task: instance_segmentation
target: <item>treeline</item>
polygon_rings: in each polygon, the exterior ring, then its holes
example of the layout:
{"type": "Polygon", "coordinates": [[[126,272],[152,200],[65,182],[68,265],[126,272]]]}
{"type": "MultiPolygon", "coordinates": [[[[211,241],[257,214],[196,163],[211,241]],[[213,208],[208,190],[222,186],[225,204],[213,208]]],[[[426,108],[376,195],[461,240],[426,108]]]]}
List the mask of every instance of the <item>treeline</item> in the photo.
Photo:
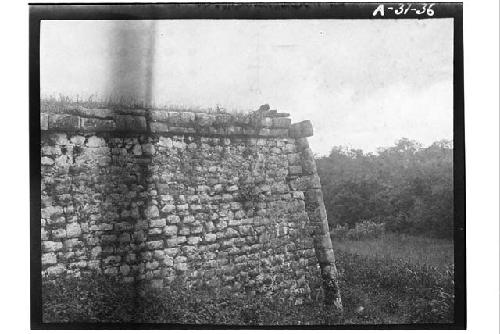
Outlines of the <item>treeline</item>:
{"type": "Polygon", "coordinates": [[[451,142],[444,140],[436,142],[425,148],[417,142],[403,138],[392,147],[381,149],[376,154],[370,153],[365,154],[362,150],[334,147],[329,156],[316,158],[317,166],[322,185],[325,205],[327,209],[330,227],[343,226],[354,227],[356,223],[368,220],[378,223],[384,223],[387,231],[444,238],[452,238],[453,230],[453,150],[451,142]]]}

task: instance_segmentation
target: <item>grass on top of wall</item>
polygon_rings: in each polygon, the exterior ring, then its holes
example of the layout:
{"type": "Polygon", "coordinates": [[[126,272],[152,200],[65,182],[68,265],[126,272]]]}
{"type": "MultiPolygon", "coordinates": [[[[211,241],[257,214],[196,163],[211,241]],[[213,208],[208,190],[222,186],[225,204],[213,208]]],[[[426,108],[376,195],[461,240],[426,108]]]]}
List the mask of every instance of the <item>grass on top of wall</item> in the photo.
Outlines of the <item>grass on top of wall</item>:
{"type": "Polygon", "coordinates": [[[74,98],[64,95],[59,95],[58,97],[52,96],[45,96],[41,98],[41,106],[49,109],[55,109],[63,107],[79,107],[91,109],[157,109],[175,112],[191,112],[198,113],[221,114],[249,114],[251,110],[239,110],[234,109],[228,110],[222,106],[218,105],[211,107],[205,107],[194,105],[145,103],[145,101],[134,97],[108,97],[104,99],[95,100],[91,97],[86,99],[74,98]]]}
{"type": "MultiPolygon", "coordinates": [[[[355,324],[447,323],[453,322],[454,300],[454,266],[443,268],[416,264],[399,259],[372,257],[337,250],[336,255],[344,308],[342,315],[329,306],[315,300],[298,305],[288,302],[286,296],[278,294],[271,297],[239,295],[224,290],[200,289],[185,290],[174,283],[169,289],[161,291],[149,291],[143,296],[137,294],[133,286],[118,282],[111,277],[97,276],[91,279],[75,278],[68,279],[60,278],[53,282],[43,280],[43,322],[115,322],[250,325],[330,325],[355,324]]],[[[321,287],[312,290],[312,296],[321,296],[321,287]]]]}

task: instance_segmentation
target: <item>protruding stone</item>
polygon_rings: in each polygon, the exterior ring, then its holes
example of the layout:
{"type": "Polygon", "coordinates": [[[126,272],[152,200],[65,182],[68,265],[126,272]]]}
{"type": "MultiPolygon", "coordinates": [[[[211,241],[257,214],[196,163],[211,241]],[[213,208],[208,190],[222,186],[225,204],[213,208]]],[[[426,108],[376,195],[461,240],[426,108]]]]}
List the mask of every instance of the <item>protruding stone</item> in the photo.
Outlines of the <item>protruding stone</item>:
{"type": "Polygon", "coordinates": [[[156,279],[151,281],[151,287],[155,289],[159,289],[163,288],[163,284],[164,284],[162,279],[156,279]]]}
{"type": "Polygon", "coordinates": [[[106,145],[106,143],[104,139],[96,136],[91,136],[93,137],[88,138],[87,143],[87,147],[93,147],[91,148],[101,147],[105,147],[106,145]]]}
{"type": "Polygon", "coordinates": [[[127,265],[121,265],[120,268],[120,273],[125,276],[129,274],[130,272],[130,267],[127,265]]]}
{"type": "Polygon", "coordinates": [[[92,118],[81,118],[81,127],[83,131],[93,132],[95,131],[99,132],[100,131],[112,131],[116,129],[115,121],[111,120],[107,120],[92,118]]]}
{"type": "Polygon", "coordinates": [[[150,125],[150,129],[152,133],[165,133],[169,132],[169,127],[166,123],[156,122],[151,122],[150,125]]]}
{"type": "Polygon", "coordinates": [[[174,204],[167,204],[160,210],[165,213],[169,213],[175,211],[176,207],[174,204]]]}
{"type": "Polygon", "coordinates": [[[192,121],[193,123],[195,119],[195,115],[194,113],[185,111],[186,112],[168,112],[168,123],[177,126],[184,126],[192,124],[192,121]]]}
{"type": "Polygon", "coordinates": [[[134,145],[134,146],[132,151],[135,156],[139,156],[142,155],[142,149],[141,145],[138,144],[134,145]]]}
{"type": "Polygon", "coordinates": [[[50,276],[56,276],[62,274],[65,270],[65,266],[62,264],[56,264],[58,265],[48,267],[45,272],[50,276]]]}
{"type": "Polygon", "coordinates": [[[55,254],[53,253],[46,253],[42,255],[41,261],[42,265],[52,264],[56,264],[57,262],[57,258],[55,254]]]}
{"type": "Polygon", "coordinates": [[[291,124],[291,119],[282,117],[278,117],[280,118],[273,118],[272,121],[272,126],[278,128],[289,128],[291,124]]]}
{"type": "Polygon", "coordinates": [[[41,165],[49,166],[54,165],[54,160],[48,157],[44,156],[41,159],[41,165]]]}
{"type": "Polygon", "coordinates": [[[176,215],[169,215],[168,217],[167,215],[167,220],[169,224],[179,224],[180,222],[180,217],[176,215]]]}
{"type": "Polygon", "coordinates": [[[54,114],[50,114],[48,121],[48,130],[57,130],[76,131],[80,129],[80,117],[72,115],[54,114]]]}
{"type": "Polygon", "coordinates": [[[190,237],[187,239],[187,243],[190,245],[196,245],[200,242],[201,238],[199,237],[190,237]]]}
{"type": "Polygon", "coordinates": [[[69,144],[69,142],[65,133],[54,133],[49,136],[50,140],[56,145],[59,145],[64,146],[69,144]]]}
{"type": "Polygon", "coordinates": [[[152,250],[156,249],[160,249],[163,248],[164,245],[163,240],[158,240],[156,241],[149,241],[145,244],[147,245],[148,249],[152,250]]]}
{"type": "Polygon", "coordinates": [[[143,132],[147,130],[147,124],[146,120],[144,116],[119,115],[115,115],[114,120],[116,124],[116,130],[121,131],[143,132]]]}
{"type": "Polygon", "coordinates": [[[164,110],[151,110],[150,113],[150,117],[152,121],[157,122],[167,122],[168,120],[168,112],[164,110]]]}
{"type": "Polygon", "coordinates": [[[155,150],[154,146],[150,143],[146,144],[143,144],[142,147],[142,152],[147,155],[153,155],[155,154],[155,150]]]}
{"type": "Polygon", "coordinates": [[[48,114],[44,113],[40,113],[40,124],[41,130],[48,130],[48,121],[49,117],[48,114]]]}
{"type": "Polygon", "coordinates": [[[151,205],[146,208],[145,213],[146,218],[150,218],[149,219],[158,217],[159,215],[159,210],[157,206],[155,205],[151,205]]]}
{"type": "Polygon", "coordinates": [[[73,224],[68,224],[66,227],[66,236],[69,238],[79,237],[81,234],[82,233],[80,225],[77,223],[71,223],[73,224]]]}
{"type": "Polygon", "coordinates": [[[309,137],[313,135],[313,129],[311,121],[307,120],[301,122],[292,124],[291,125],[289,129],[289,133],[292,138],[296,138],[309,137]]]}
{"type": "Polygon", "coordinates": [[[92,248],[91,253],[92,258],[94,258],[94,259],[99,257],[100,256],[102,252],[102,248],[99,246],[95,246],[97,247],[92,248]]]}
{"type": "Polygon", "coordinates": [[[59,250],[60,250],[64,247],[63,246],[62,242],[47,241],[43,241],[42,244],[42,250],[45,252],[53,252],[59,250]]]}
{"type": "Polygon", "coordinates": [[[209,114],[203,113],[196,113],[195,117],[197,125],[201,127],[208,127],[212,125],[215,119],[215,117],[209,114]]]}
{"type": "Polygon", "coordinates": [[[162,228],[166,226],[166,219],[153,219],[152,221],[151,219],[149,226],[153,228],[162,228]]]}
{"type": "Polygon", "coordinates": [[[212,233],[210,234],[206,234],[204,237],[204,241],[209,243],[213,242],[217,239],[216,234],[212,234],[212,233]]]}
{"type": "Polygon", "coordinates": [[[85,137],[78,135],[76,136],[72,136],[70,140],[72,144],[77,145],[83,145],[85,141],[85,137]]]}
{"type": "Polygon", "coordinates": [[[167,225],[169,226],[165,226],[163,232],[166,236],[173,236],[177,235],[178,227],[175,225],[167,225]]]}
{"type": "Polygon", "coordinates": [[[305,191],[309,189],[321,189],[320,178],[316,175],[310,175],[308,176],[303,176],[291,181],[290,182],[290,186],[292,190],[305,191]]]}

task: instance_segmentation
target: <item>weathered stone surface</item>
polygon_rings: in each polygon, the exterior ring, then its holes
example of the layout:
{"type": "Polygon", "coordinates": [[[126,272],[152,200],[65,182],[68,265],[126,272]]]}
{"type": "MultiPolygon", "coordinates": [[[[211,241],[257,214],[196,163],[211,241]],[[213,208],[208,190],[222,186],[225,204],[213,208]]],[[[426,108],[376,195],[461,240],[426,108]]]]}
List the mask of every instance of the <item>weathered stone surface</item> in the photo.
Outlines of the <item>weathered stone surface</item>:
{"type": "Polygon", "coordinates": [[[63,245],[62,242],[47,241],[43,241],[42,244],[42,250],[45,252],[53,252],[62,249],[63,245]]]}
{"type": "Polygon", "coordinates": [[[77,116],[70,115],[54,114],[50,114],[48,120],[48,130],[53,130],[76,131],[80,129],[80,118],[77,116]]]}
{"type": "Polygon", "coordinates": [[[152,133],[165,133],[169,132],[169,126],[165,123],[157,122],[153,122],[151,123],[150,124],[150,128],[152,133]]]}
{"type": "Polygon", "coordinates": [[[291,137],[296,138],[309,137],[313,135],[313,129],[312,124],[311,122],[307,120],[308,121],[304,121],[297,123],[291,124],[289,129],[289,133],[291,137]]]}
{"type": "Polygon", "coordinates": [[[283,117],[279,117],[277,118],[273,118],[272,121],[272,126],[278,128],[289,128],[291,124],[291,119],[283,117]]]}
{"type": "Polygon", "coordinates": [[[168,122],[168,112],[164,110],[151,110],[150,112],[150,116],[151,120],[157,122],[157,121],[164,122],[168,122]]]}
{"type": "Polygon", "coordinates": [[[270,131],[269,136],[274,137],[288,137],[289,131],[288,129],[282,128],[271,128],[270,131]]]}
{"type": "Polygon", "coordinates": [[[54,160],[48,157],[44,156],[41,159],[41,165],[44,166],[49,166],[54,164],[54,160]]]}
{"type": "Polygon", "coordinates": [[[150,218],[149,219],[158,217],[159,215],[159,210],[157,206],[156,205],[152,205],[148,207],[147,207],[145,211],[145,214],[146,218],[150,218]]]}
{"type": "Polygon", "coordinates": [[[52,276],[56,276],[61,274],[65,272],[66,269],[64,265],[62,264],[58,264],[53,266],[48,267],[45,271],[47,275],[52,276]]]}
{"type": "Polygon", "coordinates": [[[298,175],[302,174],[302,167],[300,166],[289,166],[289,174],[292,175],[298,175]]]}
{"type": "Polygon", "coordinates": [[[169,226],[165,226],[164,231],[164,235],[169,236],[175,236],[177,234],[178,228],[177,226],[173,225],[167,225],[169,226]]]}
{"type": "Polygon", "coordinates": [[[85,141],[85,137],[84,136],[76,135],[77,136],[73,136],[70,138],[70,142],[75,145],[83,145],[85,141]]]}
{"type": "Polygon", "coordinates": [[[309,175],[316,174],[317,172],[316,165],[314,161],[315,160],[302,160],[302,167],[303,173],[309,175]]]}
{"type": "Polygon", "coordinates": [[[77,223],[71,223],[73,224],[68,224],[66,227],[66,237],[68,238],[72,238],[81,236],[82,232],[80,225],[77,223]]]}
{"type": "Polygon", "coordinates": [[[56,264],[57,262],[57,258],[55,254],[53,253],[46,253],[42,255],[41,261],[42,265],[52,264],[56,264]]]}
{"type": "Polygon", "coordinates": [[[195,120],[195,114],[191,112],[168,112],[168,123],[173,125],[176,126],[188,126],[192,124],[195,120]]]}
{"type": "Polygon", "coordinates": [[[102,252],[102,248],[99,246],[95,246],[97,247],[92,248],[91,253],[92,258],[96,258],[100,256],[102,252]]]}
{"type": "Polygon", "coordinates": [[[106,145],[106,143],[104,139],[96,136],[91,136],[93,137],[89,137],[87,140],[86,146],[89,147],[95,148],[100,147],[105,147],[106,145]]]}
{"type": "Polygon", "coordinates": [[[48,122],[49,118],[48,114],[44,113],[41,113],[40,116],[40,122],[41,130],[48,130],[48,122]]]}
{"type": "Polygon", "coordinates": [[[214,122],[215,121],[215,117],[213,115],[202,113],[196,113],[195,118],[197,125],[201,127],[207,127],[211,126],[214,122]]]}
{"type": "Polygon", "coordinates": [[[157,227],[162,228],[166,226],[166,219],[162,218],[163,219],[155,219],[151,220],[150,225],[150,227],[157,227]]]}
{"type": "Polygon", "coordinates": [[[163,248],[164,242],[163,244],[163,240],[158,240],[156,241],[149,241],[146,243],[148,248],[153,250],[155,249],[159,249],[163,248]]]}
{"type": "Polygon", "coordinates": [[[306,175],[308,176],[303,176],[293,180],[289,182],[292,189],[292,190],[305,191],[309,189],[320,189],[321,187],[320,180],[318,176],[316,175],[306,175]]]}
{"type": "Polygon", "coordinates": [[[298,153],[291,153],[287,155],[288,159],[289,165],[301,165],[301,155],[298,153]]]}
{"type": "Polygon", "coordinates": [[[116,129],[116,125],[114,121],[112,120],[107,120],[92,118],[81,118],[81,128],[83,131],[87,131],[91,132],[96,131],[111,131],[116,129]]]}
{"type": "Polygon", "coordinates": [[[147,130],[147,124],[146,120],[144,116],[119,115],[114,115],[114,121],[116,125],[116,130],[120,131],[124,131],[143,132],[147,130]]]}
{"type": "Polygon", "coordinates": [[[118,276],[120,280],[162,286],[181,276],[190,284],[206,283],[229,288],[242,293],[249,291],[271,294],[279,290],[284,291],[292,298],[308,298],[309,275],[319,275],[318,263],[327,282],[335,282],[334,260],[320,185],[312,153],[304,136],[309,134],[308,124],[292,125],[286,116],[268,108],[252,115],[242,115],[169,112],[165,111],[139,112],[121,110],[102,116],[93,111],[84,113],[74,109],[56,123],[65,124],[79,117],[79,130],[50,131],[50,113],[48,117],[48,131],[42,131],[41,144],[42,185],[41,237],[44,275],[77,274],[92,271],[118,276]],[[118,129],[104,127],[115,122],[118,129]]]}

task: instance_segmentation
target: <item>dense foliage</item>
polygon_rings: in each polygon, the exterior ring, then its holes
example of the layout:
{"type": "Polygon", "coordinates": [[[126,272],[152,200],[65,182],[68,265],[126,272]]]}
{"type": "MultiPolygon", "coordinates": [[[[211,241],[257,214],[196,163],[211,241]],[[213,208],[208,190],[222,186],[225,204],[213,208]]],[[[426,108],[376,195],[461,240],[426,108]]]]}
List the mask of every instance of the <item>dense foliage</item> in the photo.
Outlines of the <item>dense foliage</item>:
{"type": "Polygon", "coordinates": [[[348,149],[341,147],[334,147],[329,156],[317,158],[317,166],[321,181],[330,225],[331,229],[339,225],[354,228],[356,223],[368,220],[378,223],[384,223],[386,230],[396,232],[445,238],[451,238],[453,230],[453,150],[451,142],[443,140],[424,148],[416,142],[403,138],[392,147],[378,150],[378,154],[365,154],[362,150],[348,149]]]}

